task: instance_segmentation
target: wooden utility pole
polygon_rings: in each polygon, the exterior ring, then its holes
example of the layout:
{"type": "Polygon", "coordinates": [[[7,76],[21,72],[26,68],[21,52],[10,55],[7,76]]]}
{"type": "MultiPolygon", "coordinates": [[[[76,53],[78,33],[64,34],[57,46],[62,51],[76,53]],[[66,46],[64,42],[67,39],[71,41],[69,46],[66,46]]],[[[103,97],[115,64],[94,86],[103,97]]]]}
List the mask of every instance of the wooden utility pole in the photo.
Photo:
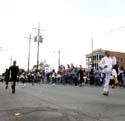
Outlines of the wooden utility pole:
{"type": "MultiPolygon", "coordinates": [[[[39,61],[39,43],[42,43],[43,42],[43,38],[41,34],[40,36],[40,32],[41,28],[40,30],[40,25],[39,23],[38,28],[32,28],[35,29],[39,32],[38,33],[35,37],[35,40],[33,41],[37,42],[37,69],[38,71],[39,61]]],[[[42,31],[44,31],[43,29],[42,31]]]]}
{"type": "Polygon", "coordinates": [[[60,49],[58,52],[58,69],[60,65],[60,49]]]}
{"type": "Polygon", "coordinates": [[[28,69],[27,70],[29,74],[30,66],[30,54],[31,42],[31,38],[32,40],[31,36],[31,32],[29,36],[30,37],[24,37],[28,39],[29,39],[29,45],[28,49],[29,47],[28,52],[28,69]]]}
{"type": "Polygon", "coordinates": [[[92,55],[91,61],[92,63],[92,69],[94,67],[94,63],[93,56],[93,38],[91,38],[91,43],[92,55]]]}

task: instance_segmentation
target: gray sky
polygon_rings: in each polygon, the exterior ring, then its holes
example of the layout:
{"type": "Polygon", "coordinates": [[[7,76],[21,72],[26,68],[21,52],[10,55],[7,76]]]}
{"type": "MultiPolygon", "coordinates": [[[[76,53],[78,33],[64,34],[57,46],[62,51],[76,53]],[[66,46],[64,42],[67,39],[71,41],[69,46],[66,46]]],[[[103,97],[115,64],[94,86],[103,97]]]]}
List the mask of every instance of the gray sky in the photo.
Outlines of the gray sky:
{"type": "MultiPolygon", "coordinates": [[[[7,67],[9,67],[10,63],[10,57],[12,56],[13,60],[17,60],[17,64],[22,68],[27,68],[28,48],[28,40],[23,37],[29,36],[29,33],[32,33],[32,37],[36,35],[36,31],[31,28],[38,27],[38,23],[40,23],[42,29],[46,30],[41,32],[44,39],[42,44],[40,46],[40,60],[46,60],[50,64],[55,67],[57,67],[58,51],[59,49],[61,52],[61,63],[65,64],[70,63],[74,63],[74,65],[78,65],[82,64],[85,68],[85,54],[91,52],[91,36],[94,40],[94,49],[100,48],[118,51],[125,51],[124,45],[125,35],[125,0],[0,0],[0,34],[0,45],[5,49],[0,51],[1,58],[0,63],[0,74],[7,67]],[[115,29],[120,27],[122,28],[108,34],[104,34],[115,29]]],[[[31,68],[36,62],[37,44],[32,40],[31,47],[31,68]]]]}

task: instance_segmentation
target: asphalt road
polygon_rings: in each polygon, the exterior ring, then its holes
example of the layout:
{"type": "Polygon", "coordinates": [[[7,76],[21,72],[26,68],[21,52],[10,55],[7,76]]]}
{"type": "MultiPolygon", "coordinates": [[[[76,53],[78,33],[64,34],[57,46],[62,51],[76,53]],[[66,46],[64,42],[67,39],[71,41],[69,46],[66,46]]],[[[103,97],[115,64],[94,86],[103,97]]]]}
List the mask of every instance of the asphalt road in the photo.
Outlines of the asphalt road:
{"type": "Polygon", "coordinates": [[[33,87],[31,84],[27,84],[23,89],[21,84],[17,85],[15,94],[11,94],[11,90],[10,86],[9,89],[5,90],[4,86],[6,86],[2,83],[0,83],[0,121],[125,121],[125,88],[118,87],[115,89],[110,89],[110,95],[108,96],[103,96],[102,93],[102,87],[88,86],[82,87],[78,87],[66,85],[67,86],[61,85],[56,85],[54,88],[52,85],[42,84],[41,85],[37,84],[36,83],[33,87]]]}

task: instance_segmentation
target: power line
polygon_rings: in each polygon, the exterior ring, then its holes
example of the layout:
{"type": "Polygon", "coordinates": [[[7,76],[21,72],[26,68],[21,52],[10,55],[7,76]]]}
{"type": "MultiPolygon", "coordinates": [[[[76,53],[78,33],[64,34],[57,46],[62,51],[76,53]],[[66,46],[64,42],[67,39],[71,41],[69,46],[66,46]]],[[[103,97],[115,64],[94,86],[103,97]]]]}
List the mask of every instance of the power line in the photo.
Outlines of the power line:
{"type": "Polygon", "coordinates": [[[115,29],[109,31],[105,33],[104,34],[104,35],[108,35],[109,34],[117,31],[121,29],[124,29],[125,27],[125,26],[120,26],[122,27],[119,27],[115,29]]]}

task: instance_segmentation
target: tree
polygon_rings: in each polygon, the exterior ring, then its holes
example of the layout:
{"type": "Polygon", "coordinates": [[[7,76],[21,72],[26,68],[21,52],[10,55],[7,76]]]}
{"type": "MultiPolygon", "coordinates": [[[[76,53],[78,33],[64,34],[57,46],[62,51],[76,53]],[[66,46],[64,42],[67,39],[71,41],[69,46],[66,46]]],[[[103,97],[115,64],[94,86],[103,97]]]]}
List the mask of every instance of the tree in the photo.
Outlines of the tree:
{"type": "MultiPolygon", "coordinates": [[[[46,63],[45,59],[43,62],[42,60],[38,66],[38,70],[43,70],[47,67],[50,67],[50,65],[46,63]]],[[[34,71],[37,70],[37,65],[34,65],[32,70],[34,71]]]]}

